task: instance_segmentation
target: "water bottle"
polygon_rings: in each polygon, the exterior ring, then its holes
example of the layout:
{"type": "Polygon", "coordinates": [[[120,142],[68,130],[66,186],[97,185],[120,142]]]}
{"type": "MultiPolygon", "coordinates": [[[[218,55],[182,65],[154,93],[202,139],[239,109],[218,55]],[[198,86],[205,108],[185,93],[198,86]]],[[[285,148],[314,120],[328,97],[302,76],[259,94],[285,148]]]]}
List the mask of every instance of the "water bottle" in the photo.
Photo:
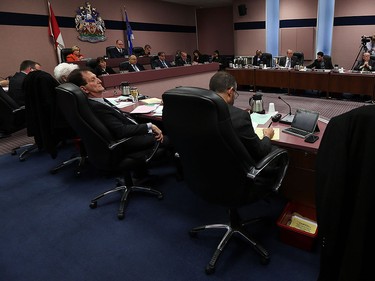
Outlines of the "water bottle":
{"type": "Polygon", "coordinates": [[[126,81],[121,83],[121,87],[122,95],[125,96],[129,96],[130,94],[130,87],[129,82],[126,81]]]}

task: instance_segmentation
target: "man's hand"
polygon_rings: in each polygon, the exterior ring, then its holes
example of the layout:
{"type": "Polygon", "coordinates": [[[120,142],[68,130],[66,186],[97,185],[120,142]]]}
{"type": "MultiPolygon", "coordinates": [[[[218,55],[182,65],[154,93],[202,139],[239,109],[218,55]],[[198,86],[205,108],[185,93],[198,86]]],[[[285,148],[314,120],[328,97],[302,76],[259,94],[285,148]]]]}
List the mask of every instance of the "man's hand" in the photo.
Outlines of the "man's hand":
{"type": "Polygon", "coordinates": [[[161,142],[162,144],[163,140],[163,136],[162,132],[156,125],[152,124],[151,129],[152,127],[152,131],[156,140],[161,142]]]}
{"type": "Polygon", "coordinates": [[[272,139],[274,135],[274,129],[272,128],[264,128],[263,130],[263,134],[264,136],[270,138],[268,139],[272,139]]]}

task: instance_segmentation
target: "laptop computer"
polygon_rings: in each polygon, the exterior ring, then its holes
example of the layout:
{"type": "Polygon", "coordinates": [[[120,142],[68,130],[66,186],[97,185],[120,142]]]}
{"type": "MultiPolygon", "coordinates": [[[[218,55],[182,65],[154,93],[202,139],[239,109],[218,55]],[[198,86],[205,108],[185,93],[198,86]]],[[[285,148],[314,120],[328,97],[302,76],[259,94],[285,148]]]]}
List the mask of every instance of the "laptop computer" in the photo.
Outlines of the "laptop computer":
{"type": "Polygon", "coordinates": [[[291,124],[291,127],[283,129],[282,131],[286,133],[294,135],[298,137],[305,138],[314,133],[315,129],[316,129],[317,123],[319,117],[319,113],[318,112],[310,111],[303,109],[297,109],[293,120],[291,124]]]}

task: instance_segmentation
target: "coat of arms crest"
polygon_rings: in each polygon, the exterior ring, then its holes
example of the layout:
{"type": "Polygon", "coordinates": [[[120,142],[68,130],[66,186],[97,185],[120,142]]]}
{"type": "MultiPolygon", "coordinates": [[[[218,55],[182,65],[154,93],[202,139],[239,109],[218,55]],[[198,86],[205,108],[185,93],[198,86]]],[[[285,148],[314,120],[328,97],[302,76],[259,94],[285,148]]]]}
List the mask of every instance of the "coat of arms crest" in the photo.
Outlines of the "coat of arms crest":
{"type": "Polygon", "coordinates": [[[82,6],[77,9],[75,19],[76,29],[79,34],[78,38],[83,41],[95,42],[106,41],[105,32],[105,25],[104,20],[100,17],[99,13],[89,2],[85,2],[85,7],[82,6]]]}

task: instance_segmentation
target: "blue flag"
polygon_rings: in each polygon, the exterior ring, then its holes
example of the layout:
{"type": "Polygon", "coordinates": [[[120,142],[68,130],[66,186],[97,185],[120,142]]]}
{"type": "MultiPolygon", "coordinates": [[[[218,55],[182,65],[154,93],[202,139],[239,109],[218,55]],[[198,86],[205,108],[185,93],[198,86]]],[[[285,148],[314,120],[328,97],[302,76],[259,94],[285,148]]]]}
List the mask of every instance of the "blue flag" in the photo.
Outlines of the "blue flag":
{"type": "Polygon", "coordinates": [[[126,10],[125,11],[125,15],[126,29],[128,45],[128,54],[131,55],[132,55],[132,51],[133,47],[132,40],[134,40],[134,36],[129,22],[126,10]]]}

